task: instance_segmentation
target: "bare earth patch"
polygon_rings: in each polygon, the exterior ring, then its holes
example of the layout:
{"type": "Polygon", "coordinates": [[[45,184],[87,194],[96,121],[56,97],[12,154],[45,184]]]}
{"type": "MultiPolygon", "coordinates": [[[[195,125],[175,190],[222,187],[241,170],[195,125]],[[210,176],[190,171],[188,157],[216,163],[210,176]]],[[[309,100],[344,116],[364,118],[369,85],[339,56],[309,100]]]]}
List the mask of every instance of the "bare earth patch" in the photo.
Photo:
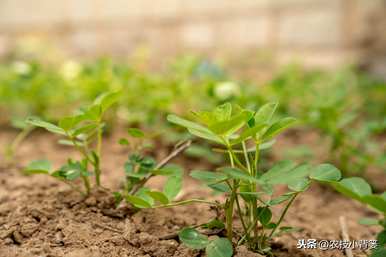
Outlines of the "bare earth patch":
{"type": "MultiPolygon", "coordinates": [[[[114,200],[109,192],[103,190],[95,191],[87,198],[83,198],[75,192],[71,192],[67,186],[48,177],[39,175],[29,177],[22,175],[17,168],[4,168],[0,168],[0,256],[14,257],[41,256],[58,256],[81,257],[116,256],[181,257],[204,256],[203,252],[190,249],[181,244],[173,234],[185,226],[204,223],[215,216],[215,212],[205,205],[194,205],[163,209],[155,209],[145,210],[135,213],[129,208],[114,209],[114,200]]],[[[316,185],[297,199],[285,220],[285,225],[299,227],[301,230],[290,235],[284,235],[274,240],[273,245],[275,255],[279,257],[344,257],[344,252],[337,250],[313,250],[297,249],[298,239],[341,240],[341,229],[339,225],[339,216],[345,216],[351,240],[374,239],[377,230],[357,224],[359,217],[373,215],[362,206],[339,195],[327,188],[316,185]]],[[[69,154],[67,148],[57,146],[53,138],[43,134],[38,134],[28,140],[20,150],[17,159],[21,161],[20,165],[26,164],[29,160],[47,156],[56,163],[63,162],[69,154]]],[[[105,185],[116,191],[123,173],[122,165],[128,154],[115,143],[117,138],[113,137],[105,147],[104,152],[105,163],[103,180],[105,185]]],[[[206,196],[209,192],[187,176],[182,198],[206,196]]],[[[236,248],[236,257],[260,256],[242,247],[236,248]]],[[[0,143],[4,143],[10,133],[2,133],[0,143]]],[[[363,252],[356,250],[353,256],[366,256],[363,252]]],[[[151,185],[158,186],[161,181],[153,180],[151,185]]],[[[199,163],[194,165],[187,161],[190,166],[205,165],[199,163]]]]}

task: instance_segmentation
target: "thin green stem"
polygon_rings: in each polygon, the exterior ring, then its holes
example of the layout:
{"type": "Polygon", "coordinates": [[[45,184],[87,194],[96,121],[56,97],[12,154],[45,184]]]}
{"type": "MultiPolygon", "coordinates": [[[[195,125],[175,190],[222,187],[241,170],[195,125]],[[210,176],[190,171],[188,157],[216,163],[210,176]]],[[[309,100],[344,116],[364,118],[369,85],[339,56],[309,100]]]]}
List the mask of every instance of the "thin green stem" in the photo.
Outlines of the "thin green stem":
{"type": "Polygon", "coordinates": [[[254,163],[254,168],[255,174],[254,174],[256,177],[258,170],[259,154],[259,142],[256,142],[255,154],[254,163]]]}
{"type": "Polygon", "coordinates": [[[258,220],[259,219],[255,219],[253,223],[251,224],[250,225],[247,230],[247,234],[244,234],[242,238],[239,240],[238,245],[240,245],[246,238],[248,233],[249,234],[252,230],[257,224],[258,220]]]}
{"type": "Polygon", "coordinates": [[[247,233],[247,227],[244,220],[242,212],[238,198],[237,194],[235,200],[236,201],[237,209],[240,219],[241,223],[245,233],[247,233]]]}
{"type": "MultiPolygon", "coordinates": [[[[256,177],[258,172],[259,154],[259,145],[256,141],[255,152],[254,161],[254,165],[252,169],[252,174],[250,174],[254,177],[256,177]]],[[[250,217],[250,222],[254,224],[258,224],[257,217],[257,204],[256,200],[253,200],[252,201],[250,205],[251,212],[250,217]]],[[[257,238],[259,233],[258,226],[254,225],[253,234],[254,239],[256,239],[257,238]]],[[[253,182],[252,184],[251,182],[250,187],[251,192],[256,192],[256,186],[253,182]]],[[[260,198],[256,196],[256,199],[257,199],[264,204],[265,204],[260,198]]]]}
{"type": "Polygon", "coordinates": [[[247,164],[247,168],[250,174],[251,174],[252,176],[250,163],[246,147],[245,141],[243,141],[242,144],[243,151],[246,164],[247,164]]]}
{"type": "MultiPolygon", "coordinates": [[[[235,163],[243,170],[248,172],[248,171],[247,167],[244,166],[238,158],[236,154],[234,153],[232,148],[229,145],[228,148],[228,153],[231,153],[229,154],[231,158],[231,162],[235,163]]],[[[234,167],[234,164],[231,166],[234,167]]]]}
{"type": "MultiPolygon", "coordinates": [[[[233,211],[235,199],[237,196],[236,192],[237,190],[236,184],[234,180],[233,185],[234,186],[230,188],[232,188],[231,195],[229,199],[226,203],[225,208],[226,224],[227,236],[230,241],[232,241],[233,235],[233,211]]],[[[234,168],[234,163],[233,156],[231,151],[228,151],[229,156],[232,168],[233,166],[234,168]]]]}
{"type": "Polygon", "coordinates": [[[153,208],[169,208],[178,206],[191,204],[194,203],[201,203],[208,204],[214,206],[220,206],[222,205],[216,202],[213,202],[200,199],[188,199],[190,200],[186,200],[178,202],[170,203],[171,204],[160,205],[152,207],[153,208]]]}
{"type": "MultiPolygon", "coordinates": [[[[101,121],[98,122],[97,140],[96,153],[99,159],[101,158],[102,150],[102,142],[103,126],[101,126],[101,121]]],[[[95,170],[95,178],[96,184],[97,186],[101,186],[101,182],[100,178],[101,174],[101,170],[100,168],[99,161],[97,161],[94,166],[95,170]]]]}
{"type": "Polygon", "coordinates": [[[299,193],[295,193],[291,198],[290,200],[285,207],[277,223],[276,222],[276,226],[274,227],[269,235],[268,239],[266,240],[270,240],[272,237],[274,233],[281,223],[283,221],[284,217],[286,214],[289,208],[299,193]]]}
{"type": "Polygon", "coordinates": [[[6,155],[8,159],[12,161],[13,158],[16,150],[24,139],[33,131],[34,127],[32,126],[27,126],[16,136],[12,142],[9,147],[6,155]]]}

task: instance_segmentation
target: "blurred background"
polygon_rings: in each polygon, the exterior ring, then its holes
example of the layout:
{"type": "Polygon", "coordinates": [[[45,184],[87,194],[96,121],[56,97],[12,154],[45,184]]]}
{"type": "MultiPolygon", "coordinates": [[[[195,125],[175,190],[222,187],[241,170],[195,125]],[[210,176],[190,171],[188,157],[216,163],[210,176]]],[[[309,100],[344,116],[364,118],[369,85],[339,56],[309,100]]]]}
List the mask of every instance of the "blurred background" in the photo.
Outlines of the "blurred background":
{"type": "Polygon", "coordinates": [[[271,69],[290,62],[300,62],[307,66],[313,66],[333,69],[344,64],[354,64],[363,67],[380,76],[386,76],[386,0],[282,0],[278,1],[266,0],[197,0],[193,1],[173,0],[154,1],[150,0],[70,0],[61,1],[41,0],[0,0],[0,56],[5,58],[15,51],[26,51],[42,47],[41,55],[48,54],[48,44],[76,57],[92,57],[105,55],[123,58],[135,55],[150,57],[153,65],[157,66],[163,63],[165,58],[188,52],[216,58],[243,69],[261,67],[265,69],[271,69]]]}
{"type": "MultiPolygon", "coordinates": [[[[108,116],[106,130],[111,131],[115,128],[139,127],[153,133],[158,144],[169,146],[189,136],[166,122],[166,114],[173,113],[189,116],[191,110],[210,109],[226,101],[255,110],[268,101],[279,101],[278,116],[295,116],[299,121],[298,126],[291,131],[277,148],[284,157],[306,161],[313,159],[335,163],[345,174],[381,174],[373,181],[384,181],[386,161],[386,0],[190,0],[151,0],[0,0],[0,123],[6,142],[5,156],[11,160],[23,140],[34,130],[23,121],[33,115],[52,122],[72,113],[76,108],[90,103],[98,96],[109,91],[121,91],[120,101],[108,116]]],[[[191,154],[217,162],[217,158],[210,154],[210,146],[192,148],[191,154]]]]}

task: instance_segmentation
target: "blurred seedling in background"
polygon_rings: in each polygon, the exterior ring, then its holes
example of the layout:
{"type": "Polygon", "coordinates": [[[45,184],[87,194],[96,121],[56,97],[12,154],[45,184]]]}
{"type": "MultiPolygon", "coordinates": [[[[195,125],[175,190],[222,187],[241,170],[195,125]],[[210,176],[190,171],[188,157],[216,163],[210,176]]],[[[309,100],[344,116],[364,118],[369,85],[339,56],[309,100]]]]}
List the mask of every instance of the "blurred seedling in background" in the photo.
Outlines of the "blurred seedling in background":
{"type": "Polygon", "coordinates": [[[18,130],[18,132],[16,136],[12,139],[12,141],[5,145],[4,151],[5,161],[6,163],[11,165],[14,164],[14,158],[16,153],[18,149],[22,143],[34,129],[34,126],[32,126],[28,124],[23,120],[22,120],[15,118],[11,120],[12,127],[18,130]]]}
{"type": "MultiPolygon", "coordinates": [[[[233,231],[235,212],[241,222],[243,231],[236,239],[238,245],[246,243],[250,249],[265,254],[271,254],[271,249],[269,243],[273,237],[283,233],[293,231],[294,228],[283,226],[281,224],[289,208],[297,196],[308,188],[312,180],[329,182],[339,180],[341,176],[340,171],[330,164],[323,164],[313,167],[307,163],[298,165],[291,161],[280,161],[267,171],[263,171],[260,166],[260,155],[262,150],[270,148],[274,143],[275,137],[295,122],[294,118],[288,117],[277,119],[273,117],[277,106],[276,102],[263,105],[258,111],[252,111],[226,103],[219,106],[212,111],[194,112],[195,121],[188,120],[174,115],[168,115],[168,120],[173,123],[186,128],[191,134],[221,146],[214,151],[223,152],[228,156],[229,166],[219,168],[215,171],[206,171],[200,170],[192,171],[190,175],[206,184],[212,190],[225,194],[226,198],[224,203],[213,202],[202,200],[202,202],[215,206],[224,213],[225,218],[218,217],[216,224],[212,227],[225,228],[227,237],[211,240],[193,227],[183,229],[179,234],[180,240],[189,247],[196,249],[205,249],[209,257],[215,256],[228,257],[233,255],[232,241],[236,237],[233,231]],[[278,219],[274,222],[271,207],[286,202],[278,219]],[[288,191],[278,196],[274,196],[275,186],[282,184],[287,185],[288,191]]],[[[180,204],[176,202],[173,206],[180,204]]]]}
{"type": "Polygon", "coordinates": [[[64,138],[59,140],[59,143],[70,146],[77,150],[81,155],[81,160],[74,160],[70,159],[63,166],[58,169],[52,169],[51,163],[46,160],[39,160],[31,162],[24,171],[28,174],[33,174],[38,173],[50,175],[70,185],[71,187],[85,195],[89,194],[91,189],[90,176],[94,174],[96,186],[101,186],[101,168],[100,164],[102,145],[102,135],[104,130],[105,124],[103,120],[103,116],[112,105],[118,100],[120,93],[116,92],[110,92],[104,94],[99,97],[90,105],[84,108],[79,109],[74,115],[60,119],[57,125],[47,122],[35,117],[29,117],[25,123],[45,129],[52,133],[59,135],[64,138]],[[75,182],[79,179],[83,180],[84,189],[79,188],[75,182]]]}

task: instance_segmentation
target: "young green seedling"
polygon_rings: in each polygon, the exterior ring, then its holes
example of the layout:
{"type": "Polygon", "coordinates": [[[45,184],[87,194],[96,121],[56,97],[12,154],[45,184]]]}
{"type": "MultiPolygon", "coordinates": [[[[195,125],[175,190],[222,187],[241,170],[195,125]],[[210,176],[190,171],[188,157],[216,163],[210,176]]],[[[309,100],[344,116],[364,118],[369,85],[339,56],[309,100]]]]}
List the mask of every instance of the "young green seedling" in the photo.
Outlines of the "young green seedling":
{"type": "Polygon", "coordinates": [[[218,255],[210,255],[212,246],[217,249],[228,249],[234,237],[233,226],[235,211],[242,224],[243,234],[238,238],[238,244],[246,243],[251,249],[261,253],[270,253],[269,241],[274,236],[291,230],[291,228],[280,226],[289,208],[299,193],[305,191],[313,180],[326,181],[336,181],[340,179],[340,173],[333,165],[323,164],[314,168],[310,165],[306,164],[297,165],[291,161],[281,161],[267,171],[263,171],[259,166],[261,151],[270,147],[274,144],[274,137],[294,123],[296,119],[288,117],[274,120],[273,115],[277,107],[277,103],[268,103],[255,112],[226,103],[216,108],[212,111],[197,112],[193,113],[196,121],[187,120],[175,115],[168,115],[168,121],[186,128],[191,134],[221,146],[223,146],[214,150],[228,154],[229,166],[220,168],[215,171],[194,171],[190,173],[192,177],[200,180],[216,192],[225,193],[226,199],[223,204],[207,201],[202,201],[216,206],[225,212],[225,226],[227,238],[209,241],[206,236],[191,228],[182,230],[180,234],[180,240],[187,245],[197,249],[206,248],[207,256],[219,256],[226,257],[232,255],[231,251],[217,251],[218,255]],[[273,221],[271,207],[286,202],[286,203],[277,221],[273,221]],[[284,184],[288,186],[288,192],[274,197],[274,186],[284,184]]]}
{"type": "Polygon", "coordinates": [[[48,174],[61,180],[72,186],[75,189],[85,194],[89,194],[91,187],[89,177],[92,173],[95,177],[95,182],[96,186],[101,186],[101,168],[100,164],[102,144],[102,135],[104,127],[103,116],[110,106],[118,100],[119,93],[114,92],[104,94],[99,97],[88,107],[80,109],[73,115],[60,119],[57,125],[33,117],[27,118],[27,123],[35,126],[44,128],[50,132],[57,134],[63,137],[58,143],[74,147],[82,156],[81,160],[77,161],[69,159],[67,163],[57,170],[52,170],[51,165],[47,160],[35,161],[31,162],[25,170],[28,174],[35,173],[39,173],[48,174]],[[78,178],[82,179],[85,190],[81,190],[72,182],[78,178]],[[92,167],[92,172],[88,171],[90,166],[92,167]]]}
{"type": "Polygon", "coordinates": [[[372,193],[371,187],[363,178],[355,177],[350,178],[345,178],[338,182],[330,182],[334,189],[346,196],[358,201],[369,206],[372,210],[380,215],[378,219],[370,218],[362,218],[359,222],[364,225],[372,225],[381,226],[382,228],[377,237],[378,244],[377,248],[373,250],[371,257],[381,257],[386,256],[386,191],[381,194],[376,194],[372,193]]]}

